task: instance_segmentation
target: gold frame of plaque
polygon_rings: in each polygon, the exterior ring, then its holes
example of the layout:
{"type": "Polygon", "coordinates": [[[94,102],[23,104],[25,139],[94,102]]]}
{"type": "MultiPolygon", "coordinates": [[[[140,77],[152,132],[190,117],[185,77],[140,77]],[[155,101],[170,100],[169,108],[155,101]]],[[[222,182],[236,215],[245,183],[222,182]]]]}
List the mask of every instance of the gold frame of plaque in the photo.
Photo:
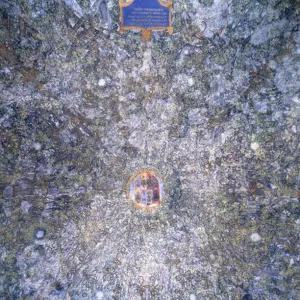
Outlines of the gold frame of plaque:
{"type": "Polygon", "coordinates": [[[131,204],[133,204],[136,209],[141,210],[148,212],[154,211],[161,206],[164,202],[167,196],[167,186],[165,178],[155,169],[140,169],[133,174],[129,179],[127,183],[126,192],[127,197],[131,204]],[[142,192],[145,191],[146,199],[144,204],[142,192]],[[137,201],[137,195],[141,195],[137,201]],[[143,180],[146,182],[143,184],[143,180]]]}
{"type": "Polygon", "coordinates": [[[157,1],[164,7],[169,8],[169,27],[151,27],[146,29],[141,26],[123,26],[124,21],[123,17],[123,13],[122,9],[125,7],[130,6],[134,1],[135,0],[130,0],[126,3],[125,0],[119,0],[120,14],[120,27],[119,31],[121,35],[122,34],[127,30],[141,30],[141,35],[144,40],[149,40],[151,39],[151,35],[153,30],[167,30],[170,36],[171,35],[173,34],[172,21],[172,6],[173,0],[167,0],[167,2],[160,0],[157,1]]]}

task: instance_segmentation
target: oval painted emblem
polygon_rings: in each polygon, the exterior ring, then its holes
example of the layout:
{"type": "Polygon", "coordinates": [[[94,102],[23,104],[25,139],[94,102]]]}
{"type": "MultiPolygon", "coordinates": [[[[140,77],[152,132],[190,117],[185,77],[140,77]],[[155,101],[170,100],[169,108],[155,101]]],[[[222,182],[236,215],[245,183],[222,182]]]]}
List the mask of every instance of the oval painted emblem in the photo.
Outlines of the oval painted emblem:
{"type": "Polygon", "coordinates": [[[166,197],[166,185],[165,180],[156,170],[150,169],[141,169],[133,174],[130,178],[127,185],[127,196],[137,209],[140,209],[149,211],[157,209],[163,202],[166,197]]]}

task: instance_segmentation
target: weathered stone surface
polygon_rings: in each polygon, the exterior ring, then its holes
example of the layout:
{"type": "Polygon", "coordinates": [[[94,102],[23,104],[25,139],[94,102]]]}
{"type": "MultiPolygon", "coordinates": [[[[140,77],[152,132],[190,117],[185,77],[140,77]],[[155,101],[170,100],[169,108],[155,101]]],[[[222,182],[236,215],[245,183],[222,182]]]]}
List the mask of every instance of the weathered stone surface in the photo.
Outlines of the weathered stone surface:
{"type": "Polygon", "coordinates": [[[36,239],[43,239],[45,235],[45,231],[43,230],[38,230],[35,235],[36,239]]]}
{"type": "Polygon", "coordinates": [[[29,210],[32,205],[27,201],[22,201],[21,205],[21,209],[23,213],[28,213],[29,210]]]}
{"type": "Polygon", "coordinates": [[[118,1],[106,0],[32,1],[0,1],[0,223],[0,299],[251,299],[297,299],[299,292],[299,181],[299,86],[300,77],[299,64],[300,43],[299,24],[300,7],[297,1],[209,0],[173,1],[174,34],[170,36],[165,32],[154,32],[151,42],[140,41],[140,32],[118,33],[119,19],[118,1]],[[126,198],[126,184],[131,174],[142,168],[155,168],[167,180],[168,196],[163,204],[153,213],[134,210],[126,198]]]}
{"type": "Polygon", "coordinates": [[[4,199],[10,199],[13,195],[13,188],[12,186],[8,186],[6,187],[5,187],[3,191],[3,195],[4,199]]]}
{"type": "Polygon", "coordinates": [[[250,236],[252,237],[250,237],[253,242],[257,242],[261,240],[261,236],[257,233],[254,233],[250,236]]]}

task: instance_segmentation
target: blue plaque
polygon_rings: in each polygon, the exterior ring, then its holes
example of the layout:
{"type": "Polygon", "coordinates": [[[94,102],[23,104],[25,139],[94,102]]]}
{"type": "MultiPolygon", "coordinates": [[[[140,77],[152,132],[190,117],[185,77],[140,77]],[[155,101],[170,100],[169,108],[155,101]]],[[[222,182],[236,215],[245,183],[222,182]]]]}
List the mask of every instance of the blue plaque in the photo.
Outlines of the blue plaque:
{"type": "Polygon", "coordinates": [[[121,24],[120,29],[120,33],[124,33],[125,30],[142,30],[142,37],[147,40],[150,39],[152,30],[168,30],[169,34],[173,33],[171,21],[172,7],[172,0],[127,0],[127,2],[124,0],[119,0],[120,8],[120,18],[121,24]]]}

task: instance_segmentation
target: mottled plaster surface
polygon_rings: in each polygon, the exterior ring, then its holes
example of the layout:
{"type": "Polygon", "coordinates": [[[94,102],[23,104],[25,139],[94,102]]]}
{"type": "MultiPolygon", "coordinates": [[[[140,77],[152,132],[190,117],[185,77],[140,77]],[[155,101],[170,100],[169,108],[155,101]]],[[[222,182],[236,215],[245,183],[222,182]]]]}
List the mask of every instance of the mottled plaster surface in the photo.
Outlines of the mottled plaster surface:
{"type": "Polygon", "coordinates": [[[0,8],[0,299],[291,299],[299,299],[300,273],[299,239],[300,217],[299,157],[300,109],[300,2],[293,0],[227,0],[205,0],[173,1],[173,33],[171,37],[165,32],[154,32],[151,42],[141,41],[139,32],[118,33],[119,19],[118,0],[51,0],[9,1],[1,0],[0,8]],[[126,184],[129,177],[140,168],[156,168],[167,180],[168,194],[164,204],[156,212],[148,213],[135,210],[126,198],[126,184]]]}

